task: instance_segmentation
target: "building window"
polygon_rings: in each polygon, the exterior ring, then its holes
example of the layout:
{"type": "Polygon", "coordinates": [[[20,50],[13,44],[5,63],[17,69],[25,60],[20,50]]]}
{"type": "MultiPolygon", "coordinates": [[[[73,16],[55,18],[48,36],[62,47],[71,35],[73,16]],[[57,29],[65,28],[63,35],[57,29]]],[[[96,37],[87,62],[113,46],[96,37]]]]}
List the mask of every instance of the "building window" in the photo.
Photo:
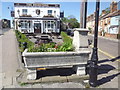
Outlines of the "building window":
{"type": "Polygon", "coordinates": [[[48,10],[48,15],[52,15],[52,10],[48,10]]]}
{"type": "Polygon", "coordinates": [[[54,17],[56,17],[56,11],[54,11],[54,17]]]}
{"type": "Polygon", "coordinates": [[[27,9],[22,9],[22,13],[23,15],[27,15],[27,9]]]}
{"type": "Polygon", "coordinates": [[[44,23],[45,27],[46,28],[52,29],[55,28],[56,25],[54,21],[45,21],[45,25],[44,23]]]}
{"type": "Polygon", "coordinates": [[[50,21],[48,21],[48,28],[50,28],[50,21]]]}
{"type": "Polygon", "coordinates": [[[60,21],[57,21],[57,27],[59,30],[60,26],[60,21]]]}
{"type": "Polygon", "coordinates": [[[45,20],[45,28],[47,28],[47,22],[45,20]]]}
{"type": "Polygon", "coordinates": [[[54,23],[55,22],[51,21],[51,28],[54,28],[54,23]]]}
{"type": "Polygon", "coordinates": [[[22,29],[26,29],[27,27],[27,22],[21,22],[21,27],[22,29]]]}

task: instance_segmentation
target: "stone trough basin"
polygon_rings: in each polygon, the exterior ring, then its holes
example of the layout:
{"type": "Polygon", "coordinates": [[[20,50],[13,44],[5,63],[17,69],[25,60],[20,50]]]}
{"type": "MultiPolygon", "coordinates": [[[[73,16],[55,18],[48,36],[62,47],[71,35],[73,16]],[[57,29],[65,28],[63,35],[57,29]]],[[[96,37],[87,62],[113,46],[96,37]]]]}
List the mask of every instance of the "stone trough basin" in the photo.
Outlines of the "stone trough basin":
{"type": "Polygon", "coordinates": [[[25,66],[27,68],[28,74],[27,79],[36,79],[36,70],[39,68],[54,68],[68,66],[77,66],[76,70],[77,72],[77,74],[82,74],[84,73],[85,75],[85,63],[86,65],[89,57],[90,51],[86,51],[70,52],[27,52],[27,48],[23,53],[22,55],[24,60],[25,66]],[[81,70],[81,72],[78,71],[81,70]]]}
{"type": "Polygon", "coordinates": [[[88,30],[86,29],[76,28],[74,29],[73,46],[75,47],[75,51],[71,52],[27,52],[27,49],[24,51],[22,55],[24,60],[25,66],[27,70],[28,73],[27,78],[28,79],[36,79],[36,74],[37,76],[36,71],[38,70],[42,70],[42,68],[54,68],[61,67],[59,68],[66,66],[73,66],[73,68],[76,72],[77,75],[81,75],[85,74],[85,65],[86,65],[89,58],[90,51],[88,49],[88,40],[87,36],[88,30]]]}

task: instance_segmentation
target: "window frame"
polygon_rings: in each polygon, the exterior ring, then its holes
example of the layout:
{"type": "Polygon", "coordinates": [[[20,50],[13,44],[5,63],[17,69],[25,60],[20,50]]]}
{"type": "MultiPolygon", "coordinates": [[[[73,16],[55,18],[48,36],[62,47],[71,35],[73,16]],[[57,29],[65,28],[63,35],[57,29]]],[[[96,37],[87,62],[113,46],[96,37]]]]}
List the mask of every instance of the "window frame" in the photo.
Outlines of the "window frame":
{"type": "Polygon", "coordinates": [[[52,12],[52,10],[48,10],[48,15],[52,15],[53,10],[52,12]]]}
{"type": "Polygon", "coordinates": [[[22,9],[22,13],[23,15],[27,15],[28,11],[27,9],[22,9]]]}

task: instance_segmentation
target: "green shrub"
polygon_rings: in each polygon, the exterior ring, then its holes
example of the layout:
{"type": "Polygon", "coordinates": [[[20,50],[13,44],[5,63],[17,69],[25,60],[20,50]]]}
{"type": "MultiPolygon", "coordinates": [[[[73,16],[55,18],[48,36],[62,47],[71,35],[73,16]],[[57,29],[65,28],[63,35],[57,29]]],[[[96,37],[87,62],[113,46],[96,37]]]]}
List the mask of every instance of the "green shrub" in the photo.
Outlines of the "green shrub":
{"type": "Polygon", "coordinates": [[[34,45],[34,43],[29,40],[26,36],[26,35],[23,34],[17,30],[15,30],[16,37],[19,44],[20,52],[23,52],[24,50],[23,42],[26,42],[27,44],[27,48],[33,47],[34,45]]]}

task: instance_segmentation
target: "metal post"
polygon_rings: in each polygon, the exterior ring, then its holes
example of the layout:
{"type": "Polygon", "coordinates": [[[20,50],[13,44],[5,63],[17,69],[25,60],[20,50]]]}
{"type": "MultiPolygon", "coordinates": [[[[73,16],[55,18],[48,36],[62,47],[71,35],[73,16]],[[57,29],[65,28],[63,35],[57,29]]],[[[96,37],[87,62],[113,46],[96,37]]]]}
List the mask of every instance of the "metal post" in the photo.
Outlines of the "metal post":
{"type": "Polygon", "coordinates": [[[80,18],[80,28],[86,28],[86,23],[87,11],[87,0],[82,0],[81,5],[80,18]]]}
{"type": "Polygon", "coordinates": [[[97,0],[96,3],[96,7],[95,20],[95,26],[94,39],[94,44],[93,51],[91,59],[89,63],[89,77],[90,75],[89,83],[92,87],[96,87],[97,85],[97,70],[98,66],[97,65],[98,59],[98,55],[97,51],[98,53],[97,46],[98,34],[98,30],[99,16],[99,10],[100,4],[100,0],[97,0]]]}
{"type": "Polygon", "coordinates": [[[85,3],[84,7],[85,11],[84,9],[84,26],[82,27],[86,28],[86,24],[87,14],[87,0],[85,0],[84,5],[85,3]]]}

